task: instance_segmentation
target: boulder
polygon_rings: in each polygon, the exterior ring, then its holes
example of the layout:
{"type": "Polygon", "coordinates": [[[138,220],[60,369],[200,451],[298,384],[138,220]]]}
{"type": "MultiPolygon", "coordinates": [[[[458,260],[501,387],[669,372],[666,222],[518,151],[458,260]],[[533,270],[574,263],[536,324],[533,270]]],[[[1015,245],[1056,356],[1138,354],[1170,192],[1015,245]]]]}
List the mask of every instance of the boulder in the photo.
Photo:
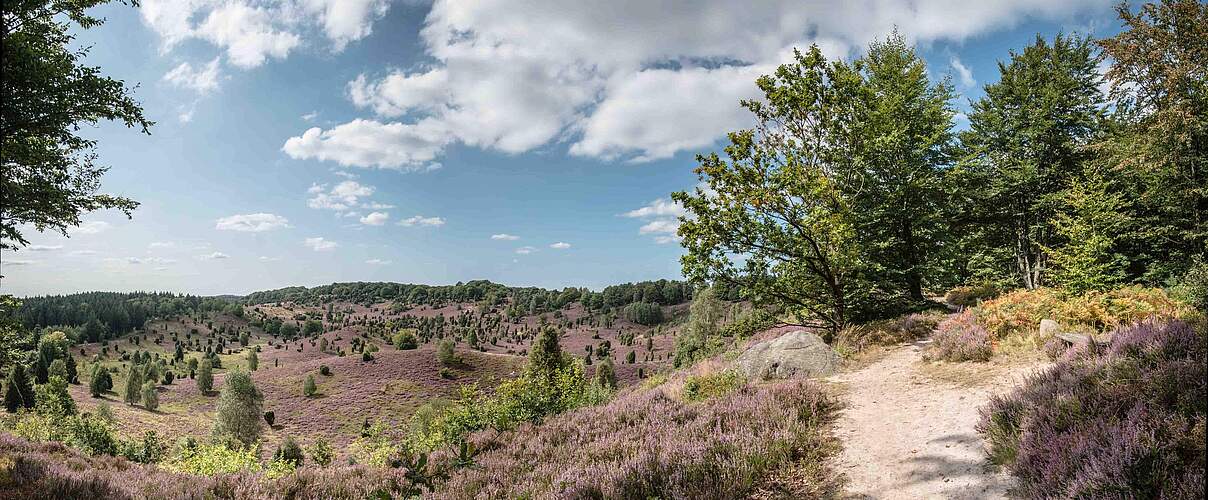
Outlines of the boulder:
{"type": "Polygon", "coordinates": [[[780,379],[794,377],[810,377],[825,376],[835,373],[841,361],[839,355],[816,334],[803,330],[796,330],[783,334],[778,338],[754,344],[734,360],[734,367],[749,378],[756,379],[780,379]]]}
{"type": "Polygon", "coordinates": [[[1038,337],[1041,339],[1048,339],[1054,337],[1061,331],[1060,326],[1056,321],[1049,319],[1042,319],[1039,326],[1039,332],[1038,337]]]}

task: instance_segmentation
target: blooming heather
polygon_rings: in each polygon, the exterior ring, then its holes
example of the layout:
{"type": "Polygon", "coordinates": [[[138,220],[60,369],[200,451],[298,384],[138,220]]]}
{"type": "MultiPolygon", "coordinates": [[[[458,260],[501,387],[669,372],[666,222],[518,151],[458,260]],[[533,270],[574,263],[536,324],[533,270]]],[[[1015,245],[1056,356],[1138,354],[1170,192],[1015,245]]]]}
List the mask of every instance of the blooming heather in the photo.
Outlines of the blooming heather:
{"type": "Polygon", "coordinates": [[[447,498],[737,498],[754,491],[763,476],[807,455],[816,457],[831,449],[821,426],[831,418],[835,404],[814,383],[794,380],[744,388],[724,396],[701,403],[688,403],[675,398],[662,386],[651,390],[631,392],[606,405],[579,409],[550,419],[539,426],[526,425],[505,433],[483,432],[472,437],[479,450],[485,450],[476,459],[476,466],[458,471],[436,496],[447,498]]]}
{"type": "Polygon", "coordinates": [[[1208,349],[1204,335],[1182,321],[1164,322],[1149,320],[1116,331],[1109,347],[1084,346],[1069,350],[1054,367],[1032,376],[1010,395],[994,397],[983,410],[979,430],[989,441],[991,459],[1002,464],[1020,480],[1021,494],[1034,498],[1202,498],[1205,486],[1205,421],[1208,405],[1203,395],[1208,391],[1208,349]]]}
{"type": "Polygon", "coordinates": [[[989,333],[985,328],[978,324],[972,312],[966,311],[941,321],[932,336],[932,344],[927,355],[928,359],[940,359],[950,361],[988,361],[993,353],[989,333]]]}

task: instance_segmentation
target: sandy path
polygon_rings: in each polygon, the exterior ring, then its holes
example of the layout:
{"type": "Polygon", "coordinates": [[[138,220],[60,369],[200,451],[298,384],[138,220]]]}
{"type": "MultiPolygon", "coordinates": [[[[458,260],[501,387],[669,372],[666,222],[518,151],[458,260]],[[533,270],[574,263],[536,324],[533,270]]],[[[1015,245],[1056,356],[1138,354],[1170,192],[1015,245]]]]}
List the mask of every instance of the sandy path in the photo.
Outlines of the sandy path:
{"type": "MultiPolygon", "coordinates": [[[[1035,366],[996,367],[990,364],[982,365],[988,374],[966,387],[937,380],[921,371],[927,367],[921,359],[925,341],[897,348],[875,363],[859,370],[834,376],[831,380],[846,386],[848,404],[837,424],[837,436],[845,446],[837,467],[849,477],[848,493],[858,499],[940,498],[1005,498],[1011,485],[1009,476],[995,472],[985,458],[981,439],[975,430],[979,409],[993,393],[1005,392],[1035,366]]],[[[975,367],[961,367],[967,370],[981,370],[975,367]]]]}

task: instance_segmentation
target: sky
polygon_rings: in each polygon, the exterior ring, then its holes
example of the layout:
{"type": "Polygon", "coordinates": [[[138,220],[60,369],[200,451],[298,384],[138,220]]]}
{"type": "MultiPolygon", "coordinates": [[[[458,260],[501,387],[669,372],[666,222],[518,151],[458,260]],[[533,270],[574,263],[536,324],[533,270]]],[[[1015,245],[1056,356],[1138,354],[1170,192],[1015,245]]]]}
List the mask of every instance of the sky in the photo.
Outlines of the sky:
{"type": "Polygon", "coordinates": [[[681,277],[675,217],[683,213],[668,193],[694,188],[695,155],[722,150],[725,134],[753,123],[738,101],[757,96],[754,81],[814,42],[831,58],[858,58],[870,42],[897,30],[917,47],[934,79],[949,77],[959,94],[957,127],[968,124],[962,115],[998,76],[997,64],[1041,35],[1051,39],[1058,31],[1104,38],[1120,30],[1110,0],[649,1],[563,2],[332,0],[143,0],[137,8],[116,4],[94,9],[106,24],[78,34],[78,44],[91,47],[86,62],[131,85],[154,125],[149,136],[116,124],[86,125],[82,133],[99,141],[100,162],[111,167],[101,190],[141,202],[131,220],[116,212],[92,212],[68,237],[26,229],[30,247],[0,254],[0,292],[21,296],[99,290],[156,290],[202,294],[239,294],[280,287],[350,281],[390,281],[437,284],[483,279],[519,286],[600,288],[614,283],[681,277]]]}

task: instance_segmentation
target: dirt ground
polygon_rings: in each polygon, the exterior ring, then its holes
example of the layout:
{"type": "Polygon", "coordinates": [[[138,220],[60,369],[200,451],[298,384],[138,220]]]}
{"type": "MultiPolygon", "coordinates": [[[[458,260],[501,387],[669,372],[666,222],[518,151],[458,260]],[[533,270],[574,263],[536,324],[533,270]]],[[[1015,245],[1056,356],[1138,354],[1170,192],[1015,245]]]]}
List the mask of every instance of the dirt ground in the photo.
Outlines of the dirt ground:
{"type": "Polygon", "coordinates": [[[836,467],[848,477],[848,498],[865,499],[973,498],[982,499],[1007,498],[1012,484],[1010,477],[998,470],[986,460],[982,440],[975,430],[979,417],[978,408],[984,405],[992,394],[1007,392],[1027,374],[1043,365],[1039,360],[980,363],[930,363],[922,359],[928,340],[895,347],[874,363],[832,377],[829,381],[839,384],[848,403],[836,425],[836,435],[843,443],[843,451],[836,467]]]}

